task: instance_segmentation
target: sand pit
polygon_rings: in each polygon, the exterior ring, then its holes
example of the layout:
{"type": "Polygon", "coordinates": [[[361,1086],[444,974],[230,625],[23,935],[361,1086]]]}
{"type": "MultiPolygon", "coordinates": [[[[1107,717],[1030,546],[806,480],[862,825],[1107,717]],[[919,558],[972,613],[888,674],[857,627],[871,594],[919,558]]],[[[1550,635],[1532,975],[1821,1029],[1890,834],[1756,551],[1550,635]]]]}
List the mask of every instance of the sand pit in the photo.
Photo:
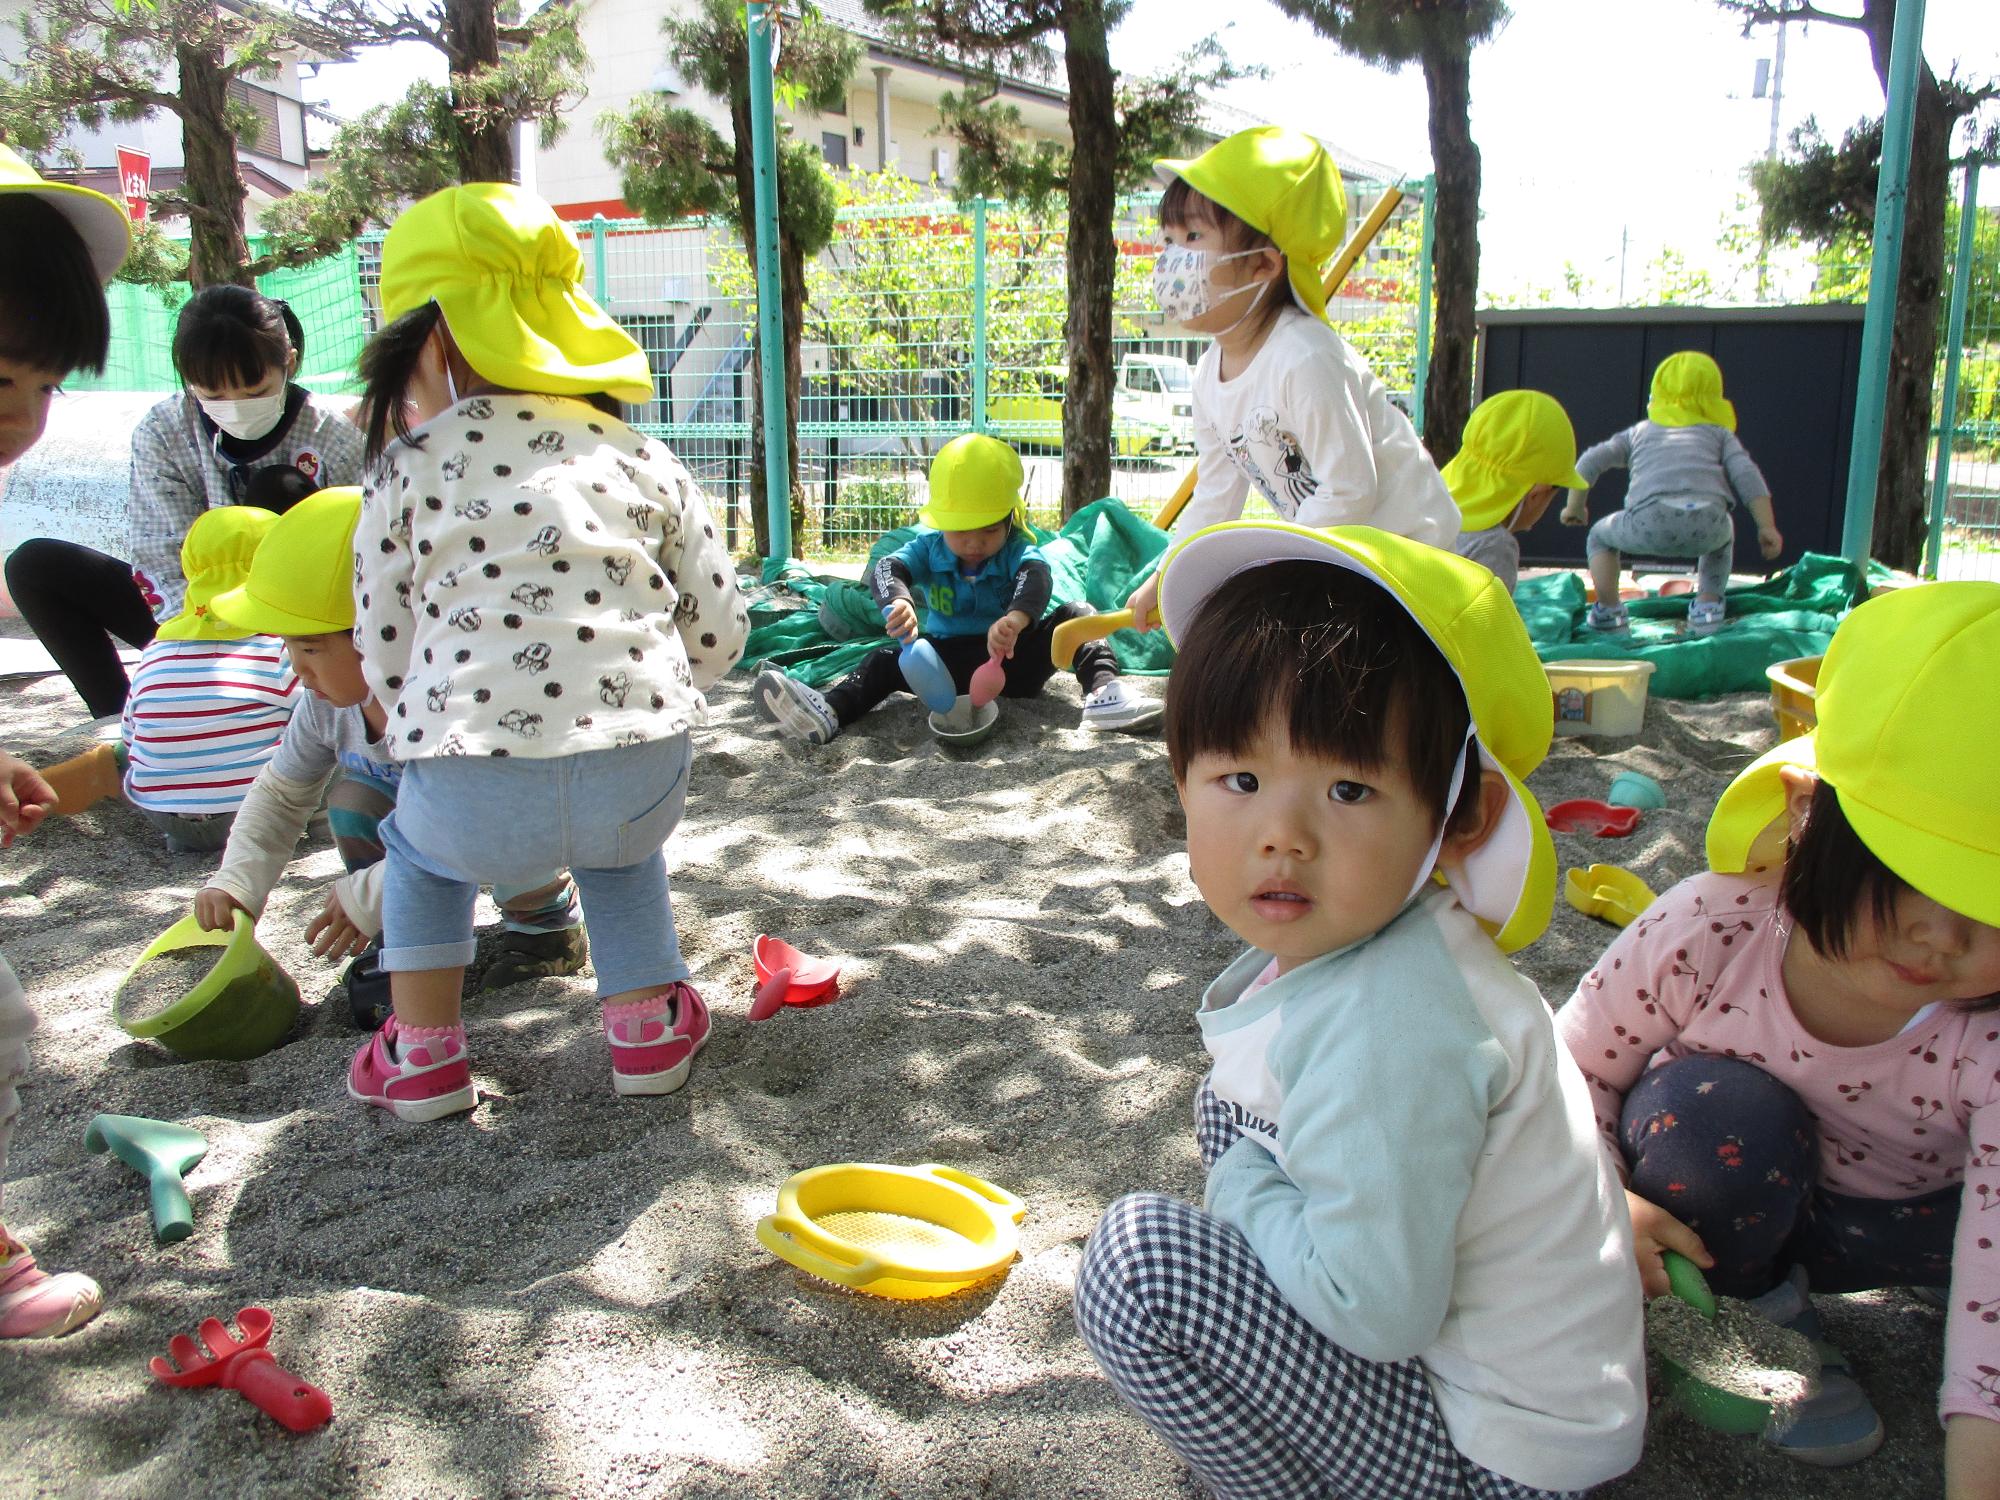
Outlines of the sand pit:
{"type": "MultiPolygon", "coordinates": [[[[339,861],[323,840],[297,858],[258,930],[308,1002],[289,1044],[247,1063],[183,1063],[116,1030],[109,1003],[122,969],[192,898],[214,857],[171,854],[134,812],[106,804],[0,854],[0,940],[43,1017],[5,1193],[5,1220],[51,1268],[87,1270],[104,1282],[108,1307],[95,1323],[55,1343],[0,1347],[0,1474],[18,1494],[109,1496],[248,1495],[1182,1497],[1198,1493],[1177,1462],[1115,1398],[1073,1330],[1070,1289],[1084,1239],[1109,1200],[1142,1187],[1200,1197],[1189,1104],[1204,1062],[1193,1015],[1200,989],[1236,950],[1189,883],[1176,801],[1160,739],[1081,733],[1073,679],[1006,709],[994,736],[967,753],[942,751],[907,697],[821,750],[774,740],[737,677],[716,694],[684,826],[669,848],[681,940],[717,1025],[686,1090],[663,1100],[615,1098],[588,977],[520,985],[468,1005],[478,1110],[440,1125],[406,1125],[347,1101],[342,1077],[358,1035],[301,935],[339,861]],[[752,1228],[793,1170],[837,1160],[953,1163],[1026,1198],[1022,1257],[1006,1278],[936,1302],[891,1303],[816,1283],[760,1249],[752,1228]],[[170,1335],[253,1302],[273,1310],[279,1361],[333,1395],[331,1426],[294,1438],[231,1394],[154,1388],[144,1366],[170,1335]],[[191,1178],[193,1237],[161,1248],[129,1175],[84,1152],[83,1127],[99,1110],[183,1121],[212,1142],[191,1178]],[[765,931],[846,963],[839,1001],[749,1025],[753,938],[765,931]]],[[[1926,1495],[1942,1488],[1935,1394],[1942,1316],[1888,1292],[1821,1303],[1888,1423],[1888,1446],[1860,1469],[1822,1475],[1660,1413],[1641,1469],[1603,1493],[1625,1497],[1926,1495]]],[[[1644,770],[1670,800],[1626,841],[1558,837],[1561,863],[1621,862],[1660,888],[1698,868],[1705,814],[1731,773],[1774,736],[1766,700],[1742,696],[1694,706],[1654,701],[1640,741],[1563,740],[1531,784],[1543,802],[1602,794],[1618,769],[1644,770]]],[[[45,763],[85,711],[60,678],[0,685],[0,742],[45,763]]],[[[1613,931],[1562,906],[1524,965],[1558,1005],[1613,931]]]]}

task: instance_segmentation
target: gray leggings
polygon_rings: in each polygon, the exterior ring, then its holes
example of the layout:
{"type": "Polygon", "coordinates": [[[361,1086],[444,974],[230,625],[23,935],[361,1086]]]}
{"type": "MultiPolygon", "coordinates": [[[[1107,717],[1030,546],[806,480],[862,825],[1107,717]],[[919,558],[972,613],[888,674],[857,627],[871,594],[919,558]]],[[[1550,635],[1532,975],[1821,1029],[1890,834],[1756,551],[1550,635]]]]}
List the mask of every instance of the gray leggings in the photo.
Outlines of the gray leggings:
{"type": "Polygon", "coordinates": [[[1697,559],[1697,591],[1703,597],[1720,597],[1726,586],[1733,558],[1734,528],[1729,508],[1714,501],[1664,497],[1642,501],[1638,507],[1615,512],[1594,523],[1586,538],[1587,557],[1608,552],[1697,559]]]}

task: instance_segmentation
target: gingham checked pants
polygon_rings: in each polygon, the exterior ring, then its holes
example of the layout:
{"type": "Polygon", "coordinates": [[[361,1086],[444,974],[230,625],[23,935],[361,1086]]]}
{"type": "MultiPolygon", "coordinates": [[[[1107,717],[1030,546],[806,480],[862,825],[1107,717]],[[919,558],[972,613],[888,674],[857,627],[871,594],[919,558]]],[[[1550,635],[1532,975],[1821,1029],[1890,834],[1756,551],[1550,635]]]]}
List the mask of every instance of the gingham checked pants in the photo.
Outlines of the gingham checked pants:
{"type": "MultiPolygon", "coordinates": [[[[1383,1500],[1548,1500],[1553,1493],[1519,1484],[1474,1464],[1453,1447],[1418,1359],[1379,1364],[1361,1359],[1328,1340],[1289,1306],[1239,1230],[1186,1203],[1157,1194],[1134,1194],[1114,1202],[1090,1236],[1074,1295],[1079,1331],[1113,1384],[1215,1494],[1233,1500],[1292,1500],[1296,1497],[1377,1497],[1383,1500]]],[[[1205,1161],[1212,1165],[1239,1132],[1205,1082],[1197,1102],[1197,1132],[1205,1161]]]]}

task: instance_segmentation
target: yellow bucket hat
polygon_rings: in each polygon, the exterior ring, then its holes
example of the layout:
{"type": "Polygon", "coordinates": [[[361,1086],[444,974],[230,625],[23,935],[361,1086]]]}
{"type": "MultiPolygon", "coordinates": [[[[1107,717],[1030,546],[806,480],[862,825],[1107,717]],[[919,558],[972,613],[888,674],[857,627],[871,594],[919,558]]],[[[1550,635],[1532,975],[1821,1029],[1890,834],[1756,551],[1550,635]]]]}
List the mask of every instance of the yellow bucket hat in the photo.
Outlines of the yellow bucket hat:
{"type": "Polygon", "coordinates": [[[1838,626],[1817,677],[1814,733],[1785,741],[1743,771],[1722,794],[1708,826],[1706,844],[1710,867],[1726,874],[1771,867],[1782,860],[1787,823],[1780,771],[1787,765],[1814,770],[1834,787],[1843,813],[1863,843],[1898,877],[1923,895],[1972,920],[2000,927],[2000,805],[1990,793],[2000,782],[2000,696],[1985,688],[2000,652],[2000,582],[1967,580],[1928,583],[1889,593],[1860,605],[1838,626]]]}
{"type": "Polygon", "coordinates": [[[1501,524],[1517,508],[1531,486],[1548,484],[1570,489],[1590,488],[1575,468],[1577,449],[1572,425],[1561,405],[1553,397],[1533,390],[1511,390],[1491,396],[1473,411],[1464,429],[1460,451],[1442,471],[1442,479],[1460,509],[1465,530],[1482,530],[1501,524]]]}
{"type": "Polygon", "coordinates": [[[362,504],[359,486],[323,489],[298,502],[272,524],[255,555],[243,585],[217,597],[212,606],[225,620],[256,633],[292,636],[321,635],[351,630],[355,622],[353,537],[362,504]]]}
{"type": "Polygon", "coordinates": [[[1176,177],[1269,237],[1286,258],[1290,284],[1301,305],[1316,318],[1326,319],[1326,300],[1321,278],[1323,266],[1343,245],[1346,220],[1346,198],[1338,167],[1322,145],[1304,133],[1274,125],[1238,131],[1191,160],[1165,159],[1155,161],[1155,174],[1164,184],[1176,177]]]}
{"type": "Polygon", "coordinates": [[[434,299],[439,304],[452,337],[470,365],[485,379],[509,388],[553,394],[585,395],[602,391],[628,403],[650,401],[655,393],[644,350],[582,290],[583,262],[567,226],[542,199],[508,184],[471,183],[440,190],[401,213],[383,242],[380,293],[385,319],[392,321],[434,299]]]}
{"type": "Polygon", "coordinates": [[[1734,431],[1737,423],[1733,404],[1724,398],[1722,373],[1714,358],[1696,351],[1684,351],[1669,356],[1657,367],[1652,380],[1647,417],[1658,425],[1672,427],[1708,424],[1734,431]]]}
{"type": "Polygon", "coordinates": [[[193,521],[183,541],[179,556],[188,587],[181,612],[159,625],[157,637],[174,640],[208,640],[237,639],[256,632],[219,617],[212,608],[217,595],[241,587],[249,572],[255,553],[278,519],[275,513],[258,507],[228,506],[208,509],[193,521]]]}
{"type": "Polygon", "coordinates": [[[934,458],[929,474],[929,500],[919,518],[939,530],[977,530],[1020,511],[1024,469],[1017,452],[1007,443],[983,434],[965,434],[946,443],[934,458]]]}
{"type": "Polygon", "coordinates": [[[1344,526],[1319,530],[1276,521],[1237,521],[1206,528],[1174,546],[1160,568],[1160,614],[1170,639],[1178,644],[1211,594],[1238,573],[1279,561],[1302,560],[1329,563],[1367,577],[1392,595],[1445,656],[1466,694],[1480,766],[1500,772],[1512,796],[1498,828],[1450,880],[1463,905],[1487,928],[1502,951],[1514,952],[1539,938],[1551,919],[1556,885],[1555,849],[1539,805],[1523,783],[1547,755],[1553,732],[1553,706],[1547,676],[1509,594],[1488,569],[1439,549],[1370,527],[1344,526]]]}
{"type": "Polygon", "coordinates": [[[111,197],[75,184],[48,182],[10,148],[0,143],[0,193],[41,198],[70,221],[84,244],[100,283],[109,283],[130,251],[131,227],[124,209],[111,197]]]}

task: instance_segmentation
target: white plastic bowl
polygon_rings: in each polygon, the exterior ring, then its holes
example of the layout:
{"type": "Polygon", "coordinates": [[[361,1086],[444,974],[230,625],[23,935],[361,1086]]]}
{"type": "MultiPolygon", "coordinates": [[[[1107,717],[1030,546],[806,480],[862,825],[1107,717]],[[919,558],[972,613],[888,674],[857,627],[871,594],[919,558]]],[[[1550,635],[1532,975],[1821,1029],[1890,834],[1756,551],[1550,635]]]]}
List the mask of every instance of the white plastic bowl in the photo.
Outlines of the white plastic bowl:
{"type": "Polygon", "coordinates": [[[990,702],[981,708],[975,708],[969,696],[960,694],[952,709],[944,713],[929,714],[929,727],[939,742],[949,748],[962,749],[976,745],[990,736],[996,727],[999,714],[998,701],[990,702]]]}

